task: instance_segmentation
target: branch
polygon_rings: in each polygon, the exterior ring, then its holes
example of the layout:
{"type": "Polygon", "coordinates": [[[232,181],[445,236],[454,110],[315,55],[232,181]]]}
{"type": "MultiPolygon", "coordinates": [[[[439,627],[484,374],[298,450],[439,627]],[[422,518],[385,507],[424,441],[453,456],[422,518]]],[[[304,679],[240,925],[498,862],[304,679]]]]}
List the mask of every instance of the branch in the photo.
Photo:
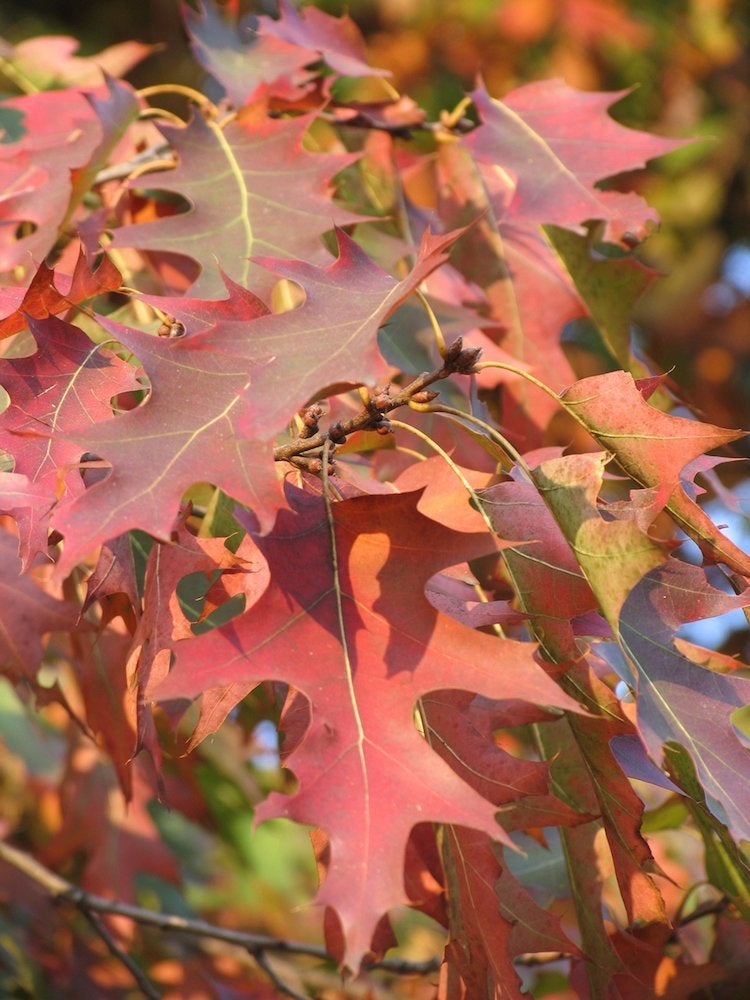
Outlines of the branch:
{"type": "MultiPolygon", "coordinates": [[[[148,999],[159,996],[138,967],[119,947],[95,914],[102,913],[123,916],[143,925],[196,937],[217,940],[242,947],[254,957],[258,964],[270,977],[278,989],[284,989],[290,997],[299,996],[281,981],[275,972],[269,972],[265,952],[273,952],[308,956],[330,962],[331,957],[324,947],[317,945],[270,936],[222,928],[207,921],[168,914],[110,899],[85,891],[44,866],[30,855],[0,840],[0,859],[11,865],[46,890],[55,902],[68,903],[76,907],[94,927],[112,952],[129,970],[148,999]]],[[[380,970],[399,975],[428,975],[438,970],[442,961],[436,957],[422,962],[412,962],[398,958],[388,958],[366,965],[367,970],[380,970]]]]}
{"type": "Polygon", "coordinates": [[[269,962],[264,950],[253,955],[259,966],[265,973],[273,985],[278,991],[284,995],[292,998],[292,1000],[309,1000],[306,996],[297,992],[281,979],[269,962]]]}
{"type": "Polygon", "coordinates": [[[396,394],[391,396],[387,390],[378,393],[362,411],[346,421],[338,422],[330,427],[328,431],[311,434],[309,426],[295,439],[274,449],[275,461],[294,461],[298,456],[322,448],[328,438],[336,444],[342,442],[351,434],[360,430],[385,428],[387,433],[388,424],[384,415],[413,401],[423,403],[435,398],[436,393],[426,391],[428,386],[453,374],[470,374],[481,353],[480,348],[463,348],[462,338],[458,337],[448,348],[443,359],[442,367],[432,372],[424,372],[396,394]]]}
{"type": "Polygon", "coordinates": [[[92,912],[80,902],[78,907],[96,932],[104,942],[113,956],[130,971],[136,983],[148,1000],[160,1000],[160,995],[148,978],[133,959],[122,949],[98,915],[92,912]]]}

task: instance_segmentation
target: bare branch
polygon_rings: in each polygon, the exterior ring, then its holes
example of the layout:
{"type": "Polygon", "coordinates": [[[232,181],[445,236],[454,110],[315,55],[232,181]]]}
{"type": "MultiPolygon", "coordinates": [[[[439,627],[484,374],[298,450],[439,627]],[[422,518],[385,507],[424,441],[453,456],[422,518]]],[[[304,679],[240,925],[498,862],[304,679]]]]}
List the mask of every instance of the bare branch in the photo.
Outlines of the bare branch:
{"type": "MultiPolygon", "coordinates": [[[[85,891],[44,866],[30,855],[0,840],[0,859],[11,865],[45,889],[56,902],[74,905],[92,924],[97,913],[112,914],[128,918],[142,925],[191,936],[221,941],[242,947],[254,956],[261,967],[267,972],[263,956],[267,952],[307,956],[329,962],[332,956],[322,946],[265,935],[223,928],[200,919],[188,918],[160,912],[100,896],[85,891]]],[[[436,957],[425,962],[412,962],[395,958],[386,958],[367,966],[367,970],[380,970],[399,975],[428,975],[440,967],[440,959],[436,957]]],[[[98,927],[93,925],[110,949],[123,962],[121,955],[113,949],[98,927]]],[[[130,960],[126,965],[134,976],[142,971],[130,960]]],[[[145,993],[150,998],[159,995],[145,993]]]]}
{"type": "Polygon", "coordinates": [[[259,966],[265,973],[273,985],[278,991],[284,995],[292,998],[292,1000],[310,1000],[307,996],[299,993],[287,984],[278,974],[270,963],[264,951],[260,950],[261,951],[253,952],[253,956],[259,966]]]}
{"type": "Polygon", "coordinates": [[[148,1000],[160,1000],[161,995],[155,988],[143,971],[132,958],[119,945],[98,915],[88,910],[82,903],[78,907],[112,954],[123,965],[129,970],[139,988],[148,1000]]]}
{"type": "Polygon", "coordinates": [[[443,960],[438,956],[434,956],[422,961],[405,960],[396,957],[384,958],[374,963],[364,965],[364,970],[376,969],[389,972],[395,975],[413,975],[426,976],[439,971],[443,960]]]}

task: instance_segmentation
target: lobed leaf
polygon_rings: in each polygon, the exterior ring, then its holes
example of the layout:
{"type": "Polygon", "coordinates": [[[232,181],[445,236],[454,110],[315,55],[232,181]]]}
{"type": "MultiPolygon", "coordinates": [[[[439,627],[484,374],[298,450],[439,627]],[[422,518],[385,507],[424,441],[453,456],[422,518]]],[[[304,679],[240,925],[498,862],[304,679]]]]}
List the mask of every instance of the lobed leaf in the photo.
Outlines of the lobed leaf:
{"type": "MultiPolygon", "coordinates": [[[[161,125],[159,129],[179,157],[176,169],[158,174],[152,183],[156,189],[181,195],[190,202],[189,211],[148,222],[130,224],[116,229],[111,246],[174,253],[192,257],[202,270],[190,293],[205,298],[221,298],[224,288],[218,265],[232,279],[247,288],[251,276],[251,257],[297,258],[322,265],[329,257],[319,237],[334,226],[356,221],[361,217],[335,205],[329,194],[331,177],[357,158],[352,154],[311,154],[302,149],[302,140],[312,120],[309,116],[278,121],[232,121],[223,126],[195,115],[185,127],[161,125]]],[[[143,189],[145,180],[138,178],[137,186],[143,189]]]]}
{"type": "Polygon", "coordinates": [[[463,688],[495,698],[515,698],[578,711],[576,703],[557,688],[533,660],[533,646],[476,633],[437,613],[424,596],[425,583],[438,569],[488,550],[488,536],[452,532],[417,513],[418,494],[367,496],[334,504],[328,515],[324,501],[291,490],[292,512],[280,513],[274,533],[256,540],[269,565],[271,583],[253,611],[223,629],[178,647],[176,667],[155,694],[162,699],[193,696],[213,686],[246,685],[246,691],[263,679],[282,679],[301,691],[311,704],[310,729],[288,759],[301,785],[290,799],[273,793],[259,811],[259,819],[279,814],[324,828],[331,842],[331,870],[317,900],[337,909],[347,943],[345,962],[355,969],[368,950],[377,921],[388,909],[405,901],[402,872],[404,846],[413,825],[433,819],[478,828],[502,841],[505,837],[493,818],[494,806],[463,782],[426,744],[413,726],[413,709],[422,695],[436,689],[463,688]]]}

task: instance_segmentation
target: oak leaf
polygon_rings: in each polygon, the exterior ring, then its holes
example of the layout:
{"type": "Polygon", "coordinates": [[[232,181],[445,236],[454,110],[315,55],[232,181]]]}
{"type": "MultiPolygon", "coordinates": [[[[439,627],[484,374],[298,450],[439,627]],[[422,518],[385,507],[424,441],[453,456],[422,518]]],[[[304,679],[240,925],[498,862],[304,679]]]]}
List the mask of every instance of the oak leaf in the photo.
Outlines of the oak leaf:
{"type": "Polygon", "coordinates": [[[240,108],[262,96],[273,95],[289,100],[301,97],[309,87],[315,74],[303,68],[318,60],[317,52],[266,33],[259,33],[254,26],[254,19],[246,17],[232,19],[228,9],[222,10],[210,0],[205,0],[195,11],[186,4],[182,5],[183,20],[196,58],[218,83],[231,103],[240,108]]]}
{"type": "Polygon", "coordinates": [[[377,329],[425,277],[445,260],[447,250],[458,234],[425,235],[415,266],[402,282],[379,270],[352,240],[339,231],[340,258],[324,268],[296,261],[264,261],[286,276],[305,283],[306,300],[298,309],[272,315],[255,296],[229,281],[230,300],[216,303],[214,324],[209,326],[213,305],[202,300],[148,298],[197,331],[175,338],[155,337],[103,318],[100,324],[139,358],[152,384],[149,398],[138,408],[67,437],[113,466],[110,474],[56,514],[54,526],[67,537],[60,567],[68,569],[94,546],[136,526],[164,540],[168,539],[184,492],[199,476],[254,510],[265,527],[271,526],[275,510],[283,504],[269,442],[291,416],[317,392],[335,384],[374,384],[387,370],[377,346],[377,329]]]}
{"type": "Polygon", "coordinates": [[[79,613],[74,606],[51,596],[29,576],[21,573],[21,563],[17,555],[17,539],[4,529],[0,534],[0,559],[1,563],[0,582],[0,662],[3,673],[15,680],[35,681],[43,653],[42,636],[54,631],[69,631],[75,627],[79,613]]]}
{"type": "Polygon", "coordinates": [[[311,704],[311,723],[303,739],[287,760],[301,786],[291,798],[273,793],[257,813],[259,819],[280,815],[323,827],[331,841],[331,871],[316,900],[337,909],[347,942],[345,962],[354,969],[370,947],[371,938],[381,914],[407,900],[403,884],[403,851],[411,828],[420,821],[439,820],[475,827],[500,840],[507,839],[493,819],[495,807],[467,785],[429,747],[414,728],[413,711],[423,693],[444,688],[469,689],[494,698],[512,698],[578,711],[577,703],[562,693],[533,660],[533,646],[477,633],[436,612],[424,596],[425,583],[438,569],[493,548],[489,535],[452,532],[417,513],[418,494],[378,495],[337,502],[328,509],[324,500],[288,488],[294,512],[281,512],[273,534],[256,539],[272,574],[268,590],[249,613],[217,631],[178,646],[176,668],[154,694],[160,698],[193,697],[207,689],[243,683],[249,688],[264,679],[282,679],[301,691],[311,704]]]}
{"type": "Polygon", "coordinates": [[[32,94],[8,100],[4,107],[21,115],[23,132],[14,142],[0,144],[0,272],[42,260],[55,243],[62,228],[90,186],[97,170],[105,164],[112,149],[126,128],[137,117],[138,103],[132,88],[118,81],[108,80],[104,94],[73,89],[32,94]]]}
{"type": "Polygon", "coordinates": [[[642,513],[650,521],[665,507],[683,529],[698,545],[708,560],[726,563],[730,568],[744,576],[750,575],[750,558],[723,534],[693,499],[695,487],[690,481],[683,485],[680,475],[686,473],[691,463],[706,452],[732,442],[743,436],[744,431],[728,429],[662,412],[648,403],[649,380],[636,382],[627,372],[616,371],[579,380],[561,395],[563,405],[615,458],[625,472],[653,493],[643,498],[642,513]]]}
{"type": "Polygon", "coordinates": [[[337,18],[310,6],[299,12],[288,0],[279,0],[279,20],[264,16],[259,18],[259,30],[262,34],[270,35],[302,48],[317,51],[332,69],[341,75],[357,77],[362,76],[390,76],[390,71],[375,69],[368,64],[365,44],[360,30],[347,14],[337,18]]]}
{"type": "Polygon", "coordinates": [[[647,235],[649,226],[657,222],[657,215],[637,194],[598,190],[594,185],[604,178],[643,167],[647,161],[684,145],[686,140],[665,138],[623,127],[606,113],[608,107],[625,94],[599,93],[576,90],[558,79],[529,83],[505,95],[502,101],[492,99],[481,85],[471,95],[483,122],[465,140],[477,160],[506,172],[515,187],[507,215],[528,222],[572,228],[584,235],[583,222],[598,219],[606,221],[606,237],[612,242],[639,241],[647,235]]]}
{"type": "MultiPolygon", "coordinates": [[[[330,258],[319,237],[334,226],[356,221],[361,217],[335,205],[329,193],[331,177],[356,159],[355,154],[313,154],[303,150],[302,139],[312,120],[310,116],[278,121],[233,121],[223,126],[195,115],[185,127],[160,126],[160,130],[178,156],[177,168],[159,172],[150,183],[158,190],[179,194],[190,202],[188,211],[154,221],[131,224],[115,230],[112,246],[176,253],[193,258],[201,267],[201,274],[190,290],[195,297],[218,298],[224,294],[224,286],[216,260],[219,246],[221,268],[237,283],[247,287],[251,270],[250,257],[265,255],[277,258],[298,258],[321,264],[330,258]]],[[[149,174],[133,183],[142,189],[149,174]]]]}
{"type": "MultiPolygon", "coordinates": [[[[0,414],[0,448],[13,455],[15,473],[27,476],[40,498],[15,512],[21,536],[20,548],[25,566],[37,551],[46,549],[52,507],[64,495],[67,501],[84,492],[84,485],[78,470],[82,449],[64,435],[96,426],[112,416],[111,397],[137,387],[134,369],[101,344],[94,344],[79,328],[53,316],[37,320],[28,317],[29,327],[37,343],[37,351],[29,357],[0,359],[0,383],[10,396],[9,406],[0,414]]],[[[74,274],[70,287],[78,292],[89,290],[87,272],[77,280],[74,274]]],[[[47,305],[56,309],[55,293],[50,289],[47,305]]]]}

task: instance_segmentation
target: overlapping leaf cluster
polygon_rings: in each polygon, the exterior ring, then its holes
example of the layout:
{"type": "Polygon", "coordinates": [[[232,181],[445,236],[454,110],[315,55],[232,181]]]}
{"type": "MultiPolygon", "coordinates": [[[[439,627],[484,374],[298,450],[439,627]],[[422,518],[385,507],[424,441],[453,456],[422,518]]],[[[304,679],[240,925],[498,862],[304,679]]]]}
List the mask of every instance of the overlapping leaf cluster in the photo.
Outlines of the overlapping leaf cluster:
{"type": "Polygon", "coordinates": [[[630,351],[629,310],[653,277],[632,253],[657,220],[640,196],[600,184],[682,144],[622,127],[607,114],[616,95],[577,92],[559,81],[536,83],[495,100],[481,86],[435,124],[369,65],[354,23],[282,3],[279,18],[239,19],[234,7],[185,9],[185,22],[212,99],[187,91],[185,120],[114,78],[12,98],[2,105],[0,382],[7,397],[0,417],[3,602],[0,611],[0,668],[28,702],[71,717],[64,814],[38,855],[52,866],[83,850],[82,885],[127,899],[135,893],[134,867],[177,878],[145,805],[157,794],[178,806],[176,745],[196,746],[222,726],[256,723],[246,699],[259,685],[280,714],[281,754],[297,783],[272,792],[255,811],[258,821],[282,816],[316,828],[328,948],[350,970],[393,943],[384,915],[409,902],[443,923],[449,933],[440,996],[519,997],[515,960],[542,952],[564,955],[582,997],[680,995],[726,977],[717,963],[691,964],[674,931],[675,899],[643,830],[644,803],[686,801],[711,856],[721,844],[723,862],[708,873],[735,913],[747,911],[748,872],[734,841],[750,838],[747,751],[733,715],[750,693],[741,665],[676,637],[682,624],[746,606],[750,559],[718,529],[697,502],[696,475],[714,476],[715,456],[741,435],[674,412],[666,381],[630,351]],[[136,851],[108,883],[103,857],[116,850],[136,851]],[[538,882],[533,861],[543,854],[564,876],[538,882]],[[697,543],[700,560],[688,564],[675,549],[683,533],[697,543]],[[204,579],[198,607],[190,614],[180,587],[204,579]],[[245,610],[216,629],[208,624],[239,604],[245,610]],[[131,812],[112,806],[115,778],[131,812]]]}

